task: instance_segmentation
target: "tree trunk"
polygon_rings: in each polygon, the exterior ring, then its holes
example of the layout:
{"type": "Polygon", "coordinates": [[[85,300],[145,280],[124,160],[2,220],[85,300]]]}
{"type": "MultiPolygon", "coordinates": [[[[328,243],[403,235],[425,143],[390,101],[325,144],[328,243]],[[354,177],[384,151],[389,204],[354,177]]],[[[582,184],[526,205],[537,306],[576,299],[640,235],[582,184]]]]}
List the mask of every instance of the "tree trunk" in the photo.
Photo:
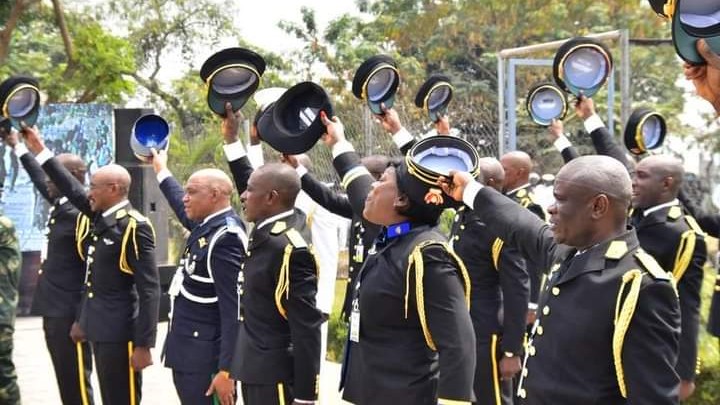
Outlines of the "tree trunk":
{"type": "Polygon", "coordinates": [[[12,8],[8,19],[4,27],[0,32],[0,64],[4,63],[9,53],[12,34],[17,25],[19,18],[27,7],[40,0],[15,0],[15,3],[12,8]]]}
{"type": "Polygon", "coordinates": [[[64,46],[67,58],[67,65],[63,76],[66,80],[71,77],[76,68],[76,61],[74,57],[74,50],[72,40],[65,19],[63,5],[61,0],[52,0],[53,8],[56,19],[56,23],[60,32],[64,46]]]}

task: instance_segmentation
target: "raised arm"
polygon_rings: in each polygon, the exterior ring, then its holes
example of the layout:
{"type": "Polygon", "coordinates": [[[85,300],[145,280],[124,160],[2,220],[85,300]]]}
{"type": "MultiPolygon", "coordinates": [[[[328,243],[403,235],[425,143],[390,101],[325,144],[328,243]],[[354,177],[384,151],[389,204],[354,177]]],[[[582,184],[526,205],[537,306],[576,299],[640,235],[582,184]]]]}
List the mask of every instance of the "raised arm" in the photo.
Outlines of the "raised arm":
{"type": "Polygon", "coordinates": [[[151,148],[153,155],[152,163],[160,189],[179,221],[186,229],[191,231],[197,224],[197,222],[190,220],[185,212],[183,200],[184,191],[179,182],[175,179],[170,171],[167,167],[167,162],[168,156],[166,150],[157,151],[151,148]]]}
{"type": "Polygon", "coordinates": [[[35,154],[37,162],[56,186],[62,195],[66,196],[71,203],[79,210],[88,217],[92,218],[94,214],[91,208],[84,185],[79,181],[54,157],[53,153],[46,148],[36,127],[24,127],[22,131],[28,149],[35,154]]]}

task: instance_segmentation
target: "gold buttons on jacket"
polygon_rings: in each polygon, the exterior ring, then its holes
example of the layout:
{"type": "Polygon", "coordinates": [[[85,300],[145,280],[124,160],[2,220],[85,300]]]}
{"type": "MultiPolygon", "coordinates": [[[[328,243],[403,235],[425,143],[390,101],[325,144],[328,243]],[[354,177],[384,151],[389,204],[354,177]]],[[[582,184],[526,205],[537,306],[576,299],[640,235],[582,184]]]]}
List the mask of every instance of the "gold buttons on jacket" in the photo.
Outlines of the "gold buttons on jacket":
{"type": "Polygon", "coordinates": [[[93,298],[94,296],[93,292],[89,292],[88,295],[89,298],[93,298]]]}
{"type": "Polygon", "coordinates": [[[196,331],[193,332],[193,337],[196,337],[196,339],[199,335],[200,334],[196,331]]]}
{"type": "Polygon", "coordinates": [[[526,390],[523,388],[522,387],[519,391],[519,396],[524,399],[525,399],[527,394],[526,395],[526,390]]]}
{"type": "Polygon", "coordinates": [[[551,291],[552,295],[557,296],[559,295],[560,291],[559,287],[553,287],[551,291]]]}
{"type": "Polygon", "coordinates": [[[550,314],[550,309],[547,305],[545,306],[544,306],[542,311],[543,315],[547,316],[548,315],[550,314]]]}
{"type": "Polygon", "coordinates": [[[537,335],[543,335],[543,327],[539,325],[536,331],[537,335]]]}

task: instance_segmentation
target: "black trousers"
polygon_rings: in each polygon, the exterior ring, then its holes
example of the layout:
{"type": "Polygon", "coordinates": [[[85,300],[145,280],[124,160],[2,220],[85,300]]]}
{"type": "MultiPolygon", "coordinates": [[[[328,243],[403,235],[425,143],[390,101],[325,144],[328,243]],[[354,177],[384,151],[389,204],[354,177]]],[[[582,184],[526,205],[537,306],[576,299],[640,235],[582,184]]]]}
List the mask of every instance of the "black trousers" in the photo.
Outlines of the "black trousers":
{"type": "Polygon", "coordinates": [[[474,392],[477,400],[472,404],[481,405],[509,405],[513,404],[512,396],[513,384],[511,380],[501,381],[501,377],[499,367],[500,360],[503,355],[500,350],[500,338],[496,335],[491,335],[490,337],[482,338],[477,342],[476,349],[476,356],[477,358],[474,381],[474,392]]]}
{"type": "Polygon", "coordinates": [[[198,373],[179,371],[173,370],[173,380],[179,399],[183,405],[203,405],[201,404],[213,405],[215,396],[204,396],[211,383],[215,375],[208,373],[198,373]]]}
{"type": "Polygon", "coordinates": [[[241,386],[242,396],[244,405],[291,405],[294,399],[291,384],[281,383],[273,385],[255,385],[242,383],[241,386]]]}
{"type": "Polygon", "coordinates": [[[133,347],[131,342],[91,342],[95,358],[95,362],[103,405],[140,405],[142,380],[141,373],[130,369],[130,359],[133,347]]]}
{"type": "Polygon", "coordinates": [[[86,342],[77,344],[72,341],[69,335],[70,329],[74,321],[74,317],[43,317],[43,326],[46,344],[52,361],[62,403],[66,405],[93,405],[93,391],[90,380],[92,369],[92,355],[90,344],[86,342]]]}

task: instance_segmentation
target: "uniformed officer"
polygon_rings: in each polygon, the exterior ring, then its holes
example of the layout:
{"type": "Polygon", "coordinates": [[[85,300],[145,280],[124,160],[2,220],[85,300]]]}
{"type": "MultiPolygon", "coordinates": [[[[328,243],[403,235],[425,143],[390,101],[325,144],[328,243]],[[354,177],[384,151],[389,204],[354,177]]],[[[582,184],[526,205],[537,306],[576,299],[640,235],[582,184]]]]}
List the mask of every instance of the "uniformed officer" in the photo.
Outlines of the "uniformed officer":
{"type": "Polygon", "coordinates": [[[626,215],[631,199],[631,180],[624,166],[614,159],[604,156],[585,156],[573,160],[564,166],[557,175],[554,192],[557,200],[549,209],[551,217],[549,225],[493,190],[474,181],[468,173],[451,172],[452,179],[440,181],[445,192],[468,205],[508,243],[515,243],[527,258],[536,259],[540,268],[549,268],[550,272],[541,298],[533,335],[527,347],[526,363],[520,383],[519,394],[524,404],[614,404],[637,403],[676,404],[679,381],[675,370],[680,332],[680,313],[678,299],[670,277],[651,256],[641,249],[634,229],[626,229],[626,215]]]}
{"type": "MultiPolygon", "coordinates": [[[[502,165],[505,173],[505,179],[503,187],[504,193],[523,207],[528,209],[540,218],[545,221],[547,220],[547,214],[542,206],[538,204],[531,190],[531,186],[529,180],[529,176],[532,169],[532,161],[530,157],[527,153],[520,151],[512,151],[503,155],[500,159],[502,165]]],[[[542,279],[541,275],[544,269],[531,269],[532,262],[527,263],[531,286],[528,308],[528,324],[531,325],[535,319],[539,292],[542,283],[542,279]]]]}
{"type": "MultiPolygon", "coordinates": [[[[92,367],[92,354],[88,342],[73,342],[70,336],[71,327],[79,313],[85,272],[85,245],[89,231],[90,220],[61,195],[53,183],[47,177],[32,155],[22,143],[18,143],[18,133],[14,131],[5,138],[5,143],[14,150],[39,193],[51,206],[46,228],[46,241],[41,253],[41,266],[33,299],[32,312],[42,316],[46,343],[53,365],[61,399],[64,404],[94,404],[93,393],[90,378],[92,367]]],[[[67,154],[57,155],[57,160],[82,184],[85,180],[86,166],[78,156],[67,154]]]]}
{"type": "Polygon", "coordinates": [[[294,170],[283,164],[267,164],[253,171],[241,196],[245,218],[254,224],[249,239],[247,258],[238,278],[238,286],[240,297],[240,323],[231,372],[232,377],[242,382],[242,400],[246,405],[263,404],[316,403],[319,387],[320,347],[320,328],[324,319],[316,304],[318,276],[315,258],[301,234],[293,226],[304,223],[304,218],[298,219],[293,207],[300,188],[300,182],[294,170]]]}
{"type": "MultiPolygon", "coordinates": [[[[380,231],[380,227],[364,220],[361,212],[354,212],[352,204],[347,196],[336,193],[313,176],[304,166],[297,164],[295,168],[301,180],[301,188],[312,199],[332,213],[351,220],[350,231],[348,241],[348,281],[341,311],[342,317],[347,323],[351,308],[353,286],[358,272],[367,256],[366,252],[370,249],[375,238],[380,231]]],[[[370,172],[374,179],[378,179],[389,163],[387,157],[380,155],[365,156],[361,161],[362,165],[370,172]]]]}
{"type": "Polygon", "coordinates": [[[150,349],[154,347],[158,317],[160,292],[159,277],[154,254],[154,232],[148,219],[132,208],[127,198],[131,180],[126,168],[113,164],[102,167],[92,175],[89,191],[67,171],[44,145],[36,128],[25,127],[22,132],[27,146],[61,193],[84,214],[92,219],[86,258],[85,290],[78,324],[73,326],[70,336],[77,340],[86,339],[92,343],[103,404],[138,404],[141,397],[141,370],[152,364],[150,349]]]}
{"type": "Polygon", "coordinates": [[[376,183],[361,163],[351,144],[345,140],[342,124],[335,117],[332,122],[321,112],[321,116],[328,132],[324,140],[332,150],[334,165],[345,182],[350,199],[368,221],[385,227],[370,252],[362,268],[354,291],[348,344],[344,366],[344,399],[357,404],[407,404],[468,403],[473,399],[472,385],[475,362],[475,341],[468,310],[470,289],[467,274],[462,263],[447,246],[445,237],[433,229],[443,208],[423,203],[423,197],[409,193],[410,176],[405,165],[390,166],[376,183]]]}
{"type": "Polygon", "coordinates": [[[638,163],[633,178],[633,189],[631,222],[635,227],[641,247],[655,258],[664,270],[672,274],[678,289],[682,321],[679,357],[676,369],[681,379],[679,399],[684,402],[693,392],[695,387],[694,380],[698,358],[698,333],[700,318],[700,292],[704,275],[703,267],[707,257],[707,251],[703,233],[692,216],[685,214],[677,196],[681,186],[684,173],[682,164],[678,159],[665,155],[655,155],[646,157],[638,163]]]}
{"type": "Polygon", "coordinates": [[[237,321],[238,313],[236,284],[241,265],[244,259],[247,239],[241,220],[231,207],[230,202],[233,186],[229,177],[219,169],[202,169],[195,172],[188,178],[184,191],[167,167],[167,151],[153,151],[152,162],[161,190],[181,223],[190,233],[176,274],[171,284],[170,293],[172,301],[171,318],[164,349],[165,366],[173,369],[173,380],[182,404],[215,404],[213,393],[222,405],[235,403],[235,382],[228,376],[237,333],[237,321]]]}
{"type": "Polygon", "coordinates": [[[21,261],[22,257],[18,239],[14,225],[8,217],[0,214],[0,403],[10,405],[21,405],[20,391],[17,381],[16,369],[12,359],[13,345],[13,337],[18,298],[18,286],[21,269],[21,261]]]}
{"type": "MultiPolygon", "coordinates": [[[[476,350],[477,362],[474,381],[475,404],[512,404],[512,378],[523,368],[521,363],[530,287],[525,261],[517,249],[504,243],[472,210],[460,207],[456,214],[450,235],[452,247],[466,265],[471,283],[471,302],[470,311],[477,342],[476,350]]],[[[501,192],[504,181],[504,172],[500,162],[493,158],[484,158],[479,161],[484,184],[501,192]]]]}

